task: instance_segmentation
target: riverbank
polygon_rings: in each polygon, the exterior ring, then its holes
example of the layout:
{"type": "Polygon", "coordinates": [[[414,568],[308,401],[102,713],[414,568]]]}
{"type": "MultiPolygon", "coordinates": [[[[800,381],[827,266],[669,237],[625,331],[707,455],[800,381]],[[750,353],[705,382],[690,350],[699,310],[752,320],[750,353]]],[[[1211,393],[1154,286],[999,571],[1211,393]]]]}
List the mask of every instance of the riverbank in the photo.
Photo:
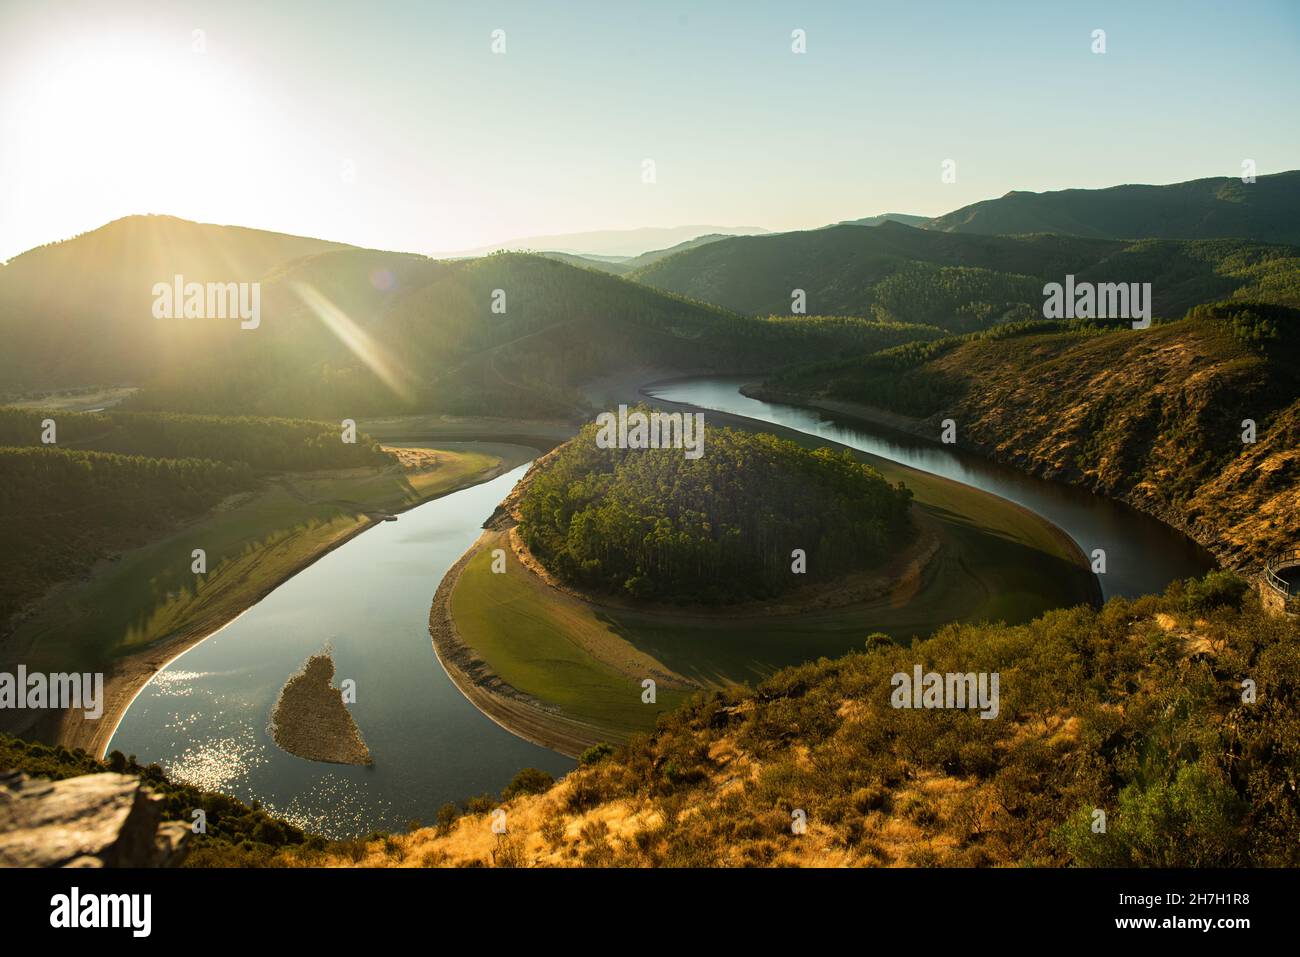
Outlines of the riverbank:
{"type": "MultiPolygon", "coordinates": [[[[757,683],[779,668],[860,649],[867,635],[881,631],[902,644],[954,621],[1026,621],[1053,607],[1101,603],[1100,590],[1081,550],[1065,532],[1025,507],[952,480],[858,452],[861,457],[915,490],[916,538],[886,565],[764,602],[722,607],[673,607],[588,595],[554,580],[521,543],[515,529],[516,504],[529,479],[526,475],[492,513],[481,536],[440,582],[430,615],[430,631],[438,657],[463,694],[491,719],[529,741],[575,754],[579,743],[625,739],[630,733],[652,729],[656,715],[639,699],[642,680],[654,678],[661,705],[666,695],[757,683]]],[[[783,435],[791,430],[710,412],[710,419],[783,435]]]]}
{"type": "Polygon", "coordinates": [[[565,717],[557,709],[521,692],[501,679],[460,635],[451,612],[451,597],[468,563],[489,543],[495,540],[497,532],[485,531],[483,535],[445,574],[435,593],[430,613],[429,630],[435,654],[447,675],[460,692],[483,714],[504,729],[530,742],[576,759],[587,747],[609,739],[609,735],[597,726],[565,717]]]}
{"type": "Polygon", "coordinates": [[[0,712],[6,731],[102,755],[131,702],[153,676],[180,655],[230,623],[285,582],[367,529],[416,505],[495,478],[528,459],[534,450],[500,443],[461,443],[458,451],[439,451],[414,471],[389,470],[370,476],[286,476],[272,482],[237,509],[216,513],[165,540],[124,555],[68,589],[7,640],[2,650],[5,661],[50,661],[49,670],[102,670],[105,674],[103,715],[88,722],[80,710],[69,713],[0,712]],[[207,543],[210,573],[196,588],[191,574],[189,590],[157,592],[159,584],[196,539],[207,543]],[[110,659],[100,666],[87,663],[97,647],[110,659]],[[351,509],[337,504],[341,499],[355,502],[351,509]]]}
{"type": "MultiPolygon", "coordinates": [[[[783,390],[760,383],[740,387],[741,394],[760,401],[784,404],[879,426],[933,443],[939,430],[935,422],[866,404],[783,390]]],[[[1241,548],[1230,543],[1222,530],[1189,521],[1174,509],[1139,495],[1126,494],[1110,499],[1122,503],[1180,532],[1209,553],[1219,562],[1252,577],[1259,577],[1261,570],[1241,561],[1241,548]]],[[[958,443],[961,450],[1043,480],[1081,489],[1089,493],[1109,498],[1085,483],[1059,473],[1047,473],[1023,468],[1024,463],[1020,457],[1004,448],[958,443]]]]}

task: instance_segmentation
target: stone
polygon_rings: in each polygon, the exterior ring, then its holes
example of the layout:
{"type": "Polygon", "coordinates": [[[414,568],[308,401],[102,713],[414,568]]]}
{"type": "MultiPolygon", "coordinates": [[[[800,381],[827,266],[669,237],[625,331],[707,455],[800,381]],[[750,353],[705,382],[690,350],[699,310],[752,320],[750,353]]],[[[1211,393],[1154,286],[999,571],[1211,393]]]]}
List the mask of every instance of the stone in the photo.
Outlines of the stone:
{"type": "Polygon", "coordinates": [[[20,772],[0,773],[0,867],[162,867],[178,865],[186,853],[191,830],[184,822],[162,822],[163,801],[135,776],[113,773],[90,774],[56,781],[32,778],[20,772]]]}

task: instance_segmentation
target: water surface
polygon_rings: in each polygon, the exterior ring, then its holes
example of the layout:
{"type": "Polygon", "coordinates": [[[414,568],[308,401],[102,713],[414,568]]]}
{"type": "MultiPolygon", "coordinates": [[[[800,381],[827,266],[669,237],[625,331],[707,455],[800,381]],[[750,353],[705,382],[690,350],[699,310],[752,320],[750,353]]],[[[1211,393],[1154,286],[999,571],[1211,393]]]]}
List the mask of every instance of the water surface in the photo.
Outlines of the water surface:
{"type": "Polygon", "coordinates": [[[452,684],[435,657],[427,627],[432,596],[444,574],[480,534],[480,526],[528,467],[522,466],[494,480],[421,505],[348,541],[285,583],[224,628],[176,659],[146,686],[128,710],[108,747],[160,764],[180,780],[251,801],[303,827],[335,837],[404,828],[413,818],[430,824],[441,804],[488,792],[496,794],[522,767],[538,767],[558,776],[574,766],[573,760],[515,737],[481,714],[452,684]],[[374,759],[372,768],[311,762],[280,751],[266,731],[274,701],[288,677],[328,644],[336,661],[335,685],[348,678],[355,680],[357,699],[350,709],[374,759]]]}

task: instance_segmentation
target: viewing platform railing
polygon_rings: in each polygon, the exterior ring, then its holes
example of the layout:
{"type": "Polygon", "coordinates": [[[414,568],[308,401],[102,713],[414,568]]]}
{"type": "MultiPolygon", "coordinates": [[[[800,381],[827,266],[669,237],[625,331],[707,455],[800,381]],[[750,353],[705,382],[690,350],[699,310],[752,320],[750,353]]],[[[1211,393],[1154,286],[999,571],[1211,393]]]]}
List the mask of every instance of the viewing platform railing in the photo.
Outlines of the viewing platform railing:
{"type": "Polygon", "coordinates": [[[1300,567],[1300,548],[1272,556],[1266,561],[1265,574],[1265,583],[1284,598],[1288,606],[1295,604],[1300,604],[1300,588],[1293,587],[1289,581],[1278,573],[1291,568],[1300,567]]]}

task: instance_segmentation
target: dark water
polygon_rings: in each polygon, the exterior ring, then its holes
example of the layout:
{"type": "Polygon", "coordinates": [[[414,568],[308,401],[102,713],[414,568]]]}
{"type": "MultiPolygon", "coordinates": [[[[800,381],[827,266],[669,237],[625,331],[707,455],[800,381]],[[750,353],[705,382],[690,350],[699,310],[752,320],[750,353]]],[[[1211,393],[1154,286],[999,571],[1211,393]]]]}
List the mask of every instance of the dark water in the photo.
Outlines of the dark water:
{"type": "Polygon", "coordinates": [[[1083,490],[1035,478],[976,455],[861,422],[811,410],[749,398],[738,391],[747,380],[733,377],[703,377],[660,383],[644,391],[656,398],[738,415],[804,432],[984,490],[1026,507],[1064,530],[1087,556],[1099,548],[1105,551],[1106,573],[1098,576],[1104,597],[1135,596],[1160,592],[1173,580],[1202,574],[1216,566],[1212,555],[1184,534],[1126,505],[1101,498],[1083,490]]]}
{"type": "Polygon", "coordinates": [[[497,479],[429,502],[359,535],[298,574],[222,630],[182,655],[156,676],[131,705],[108,747],[160,764],[181,780],[248,800],[259,799],[267,809],[306,828],[335,837],[404,828],[412,818],[431,823],[439,806],[485,792],[498,793],[520,768],[534,766],[558,775],[573,767],[572,760],[514,737],[481,714],[451,683],[434,655],[427,626],[432,595],[445,572],[479,535],[481,524],[525,471],[526,465],[497,479]],[[283,683],[309,656],[330,644],[336,665],[335,685],[348,678],[355,680],[357,699],[350,710],[375,760],[371,768],[316,763],[281,752],[266,731],[273,705],[283,683]]]}

